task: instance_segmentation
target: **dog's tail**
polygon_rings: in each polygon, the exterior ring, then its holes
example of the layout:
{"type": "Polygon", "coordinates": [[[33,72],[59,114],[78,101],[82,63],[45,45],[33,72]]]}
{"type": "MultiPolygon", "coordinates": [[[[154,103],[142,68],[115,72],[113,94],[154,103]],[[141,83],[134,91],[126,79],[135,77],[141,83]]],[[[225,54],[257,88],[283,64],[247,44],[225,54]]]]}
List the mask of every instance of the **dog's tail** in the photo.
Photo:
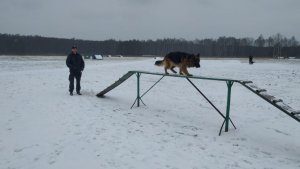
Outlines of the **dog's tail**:
{"type": "Polygon", "coordinates": [[[159,60],[155,62],[155,65],[158,66],[163,66],[163,62],[165,62],[163,60],[159,60]]]}

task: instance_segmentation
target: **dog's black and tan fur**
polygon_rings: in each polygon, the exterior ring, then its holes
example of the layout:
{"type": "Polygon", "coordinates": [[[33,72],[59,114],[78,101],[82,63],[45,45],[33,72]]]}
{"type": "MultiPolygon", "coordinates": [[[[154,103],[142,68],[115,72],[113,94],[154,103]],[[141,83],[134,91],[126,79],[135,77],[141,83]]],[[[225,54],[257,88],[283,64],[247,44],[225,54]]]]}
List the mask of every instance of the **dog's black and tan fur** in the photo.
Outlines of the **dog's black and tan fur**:
{"type": "Polygon", "coordinates": [[[185,75],[190,76],[190,75],[187,69],[189,67],[194,67],[199,68],[200,66],[200,54],[195,55],[182,52],[171,52],[165,56],[163,60],[157,61],[156,60],[155,65],[160,66],[164,66],[165,73],[168,74],[169,74],[167,70],[170,69],[173,73],[177,73],[174,69],[175,67],[179,67],[179,72],[181,75],[185,75]]]}

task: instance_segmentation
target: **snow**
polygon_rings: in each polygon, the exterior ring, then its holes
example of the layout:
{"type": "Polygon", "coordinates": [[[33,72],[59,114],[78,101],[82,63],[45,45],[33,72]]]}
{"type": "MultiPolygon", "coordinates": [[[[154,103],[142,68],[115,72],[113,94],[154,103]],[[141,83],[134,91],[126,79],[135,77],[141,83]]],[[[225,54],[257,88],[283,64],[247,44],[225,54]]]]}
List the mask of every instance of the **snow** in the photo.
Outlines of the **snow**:
{"type": "MultiPolygon", "coordinates": [[[[275,108],[240,85],[234,84],[232,90],[231,117],[237,127],[236,131],[231,125],[229,131],[218,137],[218,132],[223,120],[184,78],[166,77],[142,99],[148,105],[130,109],[136,95],[136,77],[134,76],[102,98],[95,97],[96,94],[117,80],[129,70],[142,70],[156,72],[163,72],[163,68],[154,66],[155,59],[143,58],[139,59],[131,58],[109,58],[100,62],[86,61],[86,67],[82,79],[82,96],[75,95],[71,97],[68,93],[68,70],[65,66],[65,57],[20,57],[0,56],[0,86],[2,90],[0,94],[0,169],[57,169],[66,168],[79,169],[86,168],[90,169],[101,168],[113,169],[117,168],[150,169],[158,168],[175,169],[227,169],[243,168],[248,169],[295,169],[300,167],[300,130],[299,123],[275,108]]],[[[269,93],[281,99],[292,107],[299,110],[300,61],[296,60],[274,60],[268,59],[256,60],[255,65],[248,65],[247,60],[229,59],[224,60],[218,59],[213,60],[205,59],[201,61],[201,69],[189,69],[190,73],[202,76],[250,80],[262,88],[267,89],[269,93]]],[[[225,82],[192,80],[214,103],[224,114],[226,107],[226,96],[227,88],[225,82]]],[[[142,92],[147,89],[160,77],[148,75],[141,75],[141,82],[142,92]]]]}

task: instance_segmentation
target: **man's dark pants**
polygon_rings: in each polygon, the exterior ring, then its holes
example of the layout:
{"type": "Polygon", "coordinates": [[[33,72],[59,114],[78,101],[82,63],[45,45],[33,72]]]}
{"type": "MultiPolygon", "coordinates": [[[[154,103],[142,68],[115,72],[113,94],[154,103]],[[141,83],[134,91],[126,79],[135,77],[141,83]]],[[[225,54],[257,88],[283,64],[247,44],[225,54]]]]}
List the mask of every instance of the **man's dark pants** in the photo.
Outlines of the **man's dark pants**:
{"type": "Polygon", "coordinates": [[[72,93],[74,89],[74,77],[76,80],[76,92],[79,93],[81,88],[80,83],[81,78],[81,74],[80,70],[79,72],[70,71],[69,80],[70,81],[69,88],[69,92],[72,93]]]}

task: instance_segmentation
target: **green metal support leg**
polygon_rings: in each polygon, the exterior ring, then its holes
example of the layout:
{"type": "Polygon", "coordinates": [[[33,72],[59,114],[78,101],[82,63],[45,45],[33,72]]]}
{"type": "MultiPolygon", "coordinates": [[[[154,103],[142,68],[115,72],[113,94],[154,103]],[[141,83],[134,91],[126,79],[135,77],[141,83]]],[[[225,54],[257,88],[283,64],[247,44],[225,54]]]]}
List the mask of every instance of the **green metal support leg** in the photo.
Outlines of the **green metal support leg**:
{"type": "Polygon", "coordinates": [[[137,107],[141,106],[140,105],[140,73],[138,73],[136,74],[137,78],[137,107]]]}
{"type": "Polygon", "coordinates": [[[137,92],[136,100],[135,98],[134,102],[130,108],[131,110],[135,104],[136,103],[137,103],[137,107],[141,107],[140,106],[141,101],[145,106],[147,105],[143,102],[142,98],[144,95],[144,93],[141,97],[140,90],[140,81],[141,73],[136,73],[137,81],[137,90],[136,94],[137,92]]]}
{"type": "Polygon", "coordinates": [[[231,89],[234,82],[230,81],[225,82],[227,83],[228,90],[227,97],[227,106],[226,110],[225,125],[225,132],[228,132],[229,128],[230,113],[230,109],[231,93],[231,89]]]}
{"type": "MultiPolygon", "coordinates": [[[[197,88],[197,86],[188,78],[186,78],[192,85],[206,100],[220,115],[224,118],[224,120],[220,129],[219,136],[220,136],[225,123],[226,121],[228,126],[230,121],[231,123],[235,129],[236,129],[236,128],[234,124],[230,118],[229,113],[229,109],[228,110],[228,112],[225,117],[216,106],[201,92],[199,88],[197,88]]],[[[230,84],[230,88],[229,95],[231,92],[231,88],[233,84],[233,82],[232,81],[228,81],[228,83],[230,84]]],[[[230,106],[230,94],[229,96],[229,100],[227,100],[227,101],[229,105],[230,106]]],[[[229,108],[230,108],[230,107],[226,106],[228,107],[226,108],[229,108]]]]}

